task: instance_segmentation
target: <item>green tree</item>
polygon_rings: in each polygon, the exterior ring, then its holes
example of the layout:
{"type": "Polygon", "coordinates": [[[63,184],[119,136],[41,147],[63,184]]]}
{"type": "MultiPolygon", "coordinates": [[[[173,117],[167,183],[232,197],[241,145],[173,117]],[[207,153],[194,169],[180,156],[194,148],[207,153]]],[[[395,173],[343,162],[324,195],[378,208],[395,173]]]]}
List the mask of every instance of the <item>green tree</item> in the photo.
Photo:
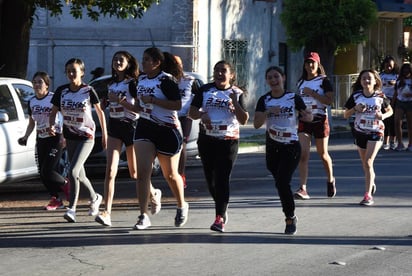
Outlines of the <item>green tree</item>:
{"type": "Polygon", "coordinates": [[[322,63],[329,75],[333,72],[334,59],[334,55],[348,45],[361,43],[367,39],[367,30],[373,23],[377,21],[377,8],[375,3],[370,0],[284,0],[284,7],[280,18],[286,29],[287,41],[292,50],[297,51],[304,48],[305,52],[311,51],[315,51],[320,54],[322,63]]]}
{"type": "Polygon", "coordinates": [[[108,16],[120,18],[124,19],[129,18],[138,18],[142,17],[145,11],[153,4],[158,4],[161,0],[56,0],[0,0],[0,76],[25,78],[27,70],[28,56],[31,29],[35,14],[36,8],[44,8],[50,11],[51,16],[58,16],[62,14],[62,10],[65,5],[69,6],[71,15],[77,19],[81,18],[85,14],[93,20],[98,21],[100,17],[108,16]]]}

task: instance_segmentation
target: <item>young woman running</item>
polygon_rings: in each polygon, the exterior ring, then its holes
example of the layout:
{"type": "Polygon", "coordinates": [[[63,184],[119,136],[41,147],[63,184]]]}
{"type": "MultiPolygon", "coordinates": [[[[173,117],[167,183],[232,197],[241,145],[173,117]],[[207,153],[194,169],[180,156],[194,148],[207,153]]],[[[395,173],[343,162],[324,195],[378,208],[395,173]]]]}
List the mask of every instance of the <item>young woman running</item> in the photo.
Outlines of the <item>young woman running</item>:
{"type": "MultiPolygon", "coordinates": [[[[139,70],[137,60],[128,51],[118,51],[113,55],[112,62],[112,79],[108,88],[109,110],[108,135],[106,155],[107,161],[104,185],[105,189],[104,195],[105,203],[105,210],[95,217],[96,222],[106,226],[112,226],[111,213],[115,188],[115,180],[118,170],[118,164],[123,144],[125,145],[129,172],[131,178],[137,179],[136,162],[133,140],[137,122],[138,114],[129,110],[125,107],[133,108],[137,94],[136,82],[139,74],[139,70]]],[[[152,214],[156,214],[160,211],[161,205],[161,190],[151,187],[151,210],[152,214]]]]}
{"type": "MultiPolygon", "coordinates": [[[[399,68],[392,56],[386,56],[381,65],[380,72],[380,77],[382,81],[382,90],[386,97],[391,101],[393,101],[395,91],[395,87],[396,81],[398,77],[399,72],[399,68]]],[[[396,148],[395,143],[395,137],[394,116],[392,115],[384,120],[385,128],[384,140],[383,145],[383,149],[386,150],[392,149],[393,150],[396,148]]]]}
{"type": "Polygon", "coordinates": [[[291,182],[293,174],[298,165],[301,154],[301,147],[298,140],[297,127],[297,116],[302,121],[311,122],[313,117],[300,96],[295,93],[284,90],[286,77],[282,69],[278,67],[272,66],[267,69],[265,76],[266,82],[271,90],[259,98],[256,106],[254,120],[254,127],[257,129],[266,123],[266,162],[267,168],[274,177],[275,183],[282,206],[282,210],[286,218],[285,219],[286,226],[284,232],[285,234],[294,235],[297,231],[297,217],[295,214],[295,205],[294,198],[291,187],[291,182]]]}
{"type": "Polygon", "coordinates": [[[298,83],[299,93],[308,108],[312,113],[314,120],[310,122],[299,120],[298,133],[302,151],[299,165],[300,187],[295,193],[295,198],[300,199],[310,199],[307,189],[308,175],[308,169],[312,136],[314,137],[317,152],[321,159],[326,172],[327,179],[326,183],[327,193],[327,197],[334,197],[336,193],[335,179],[333,172],[332,160],[328,151],[328,146],[330,130],[328,119],[327,108],[333,101],[333,88],[328,78],[326,77],[324,68],[321,64],[319,55],[315,52],[310,52],[305,57],[304,63],[302,71],[302,75],[298,83]]]}
{"type": "Polygon", "coordinates": [[[239,142],[240,124],[244,125],[248,121],[249,115],[245,108],[243,100],[244,92],[239,88],[234,85],[235,79],[235,73],[231,64],[226,61],[220,61],[215,64],[213,74],[213,82],[202,86],[195,95],[190,107],[189,116],[194,119],[201,119],[198,141],[198,149],[209,191],[215,203],[215,219],[210,229],[214,231],[223,232],[228,220],[227,213],[227,208],[229,203],[230,191],[230,181],[231,173],[237,157],[239,142]]]}
{"type": "Polygon", "coordinates": [[[382,83],[378,72],[371,69],[361,71],[356,81],[353,86],[353,92],[345,104],[344,118],[348,118],[355,113],[354,129],[355,137],[355,141],[362,164],[365,175],[365,194],[360,204],[368,206],[374,204],[373,195],[376,190],[374,166],[374,161],[378,152],[382,145],[384,134],[384,125],[383,120],[391,116],[393,113],[390,103],[381,90],[382,88],[382,83]]]}
{"type": "Polygon", "coordinates": [[[105,150],[107,141],[106,123],[103,111],[100,105],[97,94],[91,86],[84,84],[82,79],[85,72],[85,66],[83,60],[76,58],[72,58],[65,63],[65,73],[70,83],[61,86],[57,89],[51,101],[53,105],[50,117],[50,135],[56,135],[55,117],[59,110],[63,116],[63,134],[66,140],[67,150],[70,162],[70,166],[68,175],[71,186],[69,208],[63,217],[69,222],[76,222],[76,209],[78,202],[80,187],[81,183],[88,189],[90,197],[90,205],[88,214],[95,217],[99,211],[99,206],[102,200],[102,196],[96,193],[90,181],[86,175],[84,164],[92,150],[94,145],[94,139],[96,126],[92,116],[92,107],[94,107],[99,119],[102,132],[102,146],[105,150]]]}
{"type": "Polygon", "coordinates": [[[63,200],[59,197],[59,192],[63,191],[66,196],[66,200],[69,200],[69,183],[58,171],[58,167],[59,161],[62,155],[62,148],[64,141],[62,134],[62,128],[63,118],[59,112],[55,118],[56,136],[51,136],[48,131],[49,127],[49,118],[52,108],[51,99],[54,93],[49,91],[50,81],[49,75],[45,72],[40,71],[35,73],[32,80],[35,96],[29,100],[28,106],[29,122],[24,136],[19,139],[19,143],[26,145],[28,138],[36,127],[36,150],[39,169],[40,174],[40,178],[51,196],[50,202],[43,208],[46,210],[54,210],[64,208],[63,200]]]}
{"type": "Polygon", "coordinates": [[[178,86],[171,75],[162,71],[162,65],[164,61],[164,54],[157,48],[153,47],[145,50],[143,55],[142,64],[144,74],[141,74],[138,81],[137,94],[134,111],[138,112],[140,116],[138,120],[134,140],[137,162],[137,172],[138,174],[137,185],[140,213],[138,220],[134,227],[137,230],[142,230],[152,226],[148,214],[148,204],[150,191],[152,166],[154,159],[157,157],[161,166],[163,175],[177,201],[177,209],[174,223],[176,227],[182,227],[187,221],[188,217],[189,205],[184,198],[184,193],[183,180],[178,171],[178,166],[182,144],[182,136],[180,130],[180,124],[177,116],[177,112],[181,107],[181,96],[179,92],[178,86]]]}

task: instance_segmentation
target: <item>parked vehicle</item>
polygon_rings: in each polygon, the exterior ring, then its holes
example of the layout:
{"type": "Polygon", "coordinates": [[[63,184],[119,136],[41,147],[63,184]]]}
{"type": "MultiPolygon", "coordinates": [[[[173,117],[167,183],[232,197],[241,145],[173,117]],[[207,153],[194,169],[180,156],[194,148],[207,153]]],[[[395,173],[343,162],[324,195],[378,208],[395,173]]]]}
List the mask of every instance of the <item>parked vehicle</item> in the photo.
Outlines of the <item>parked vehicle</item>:
{"type": "Polygon", "coordinates": [[[21,137],[24,136],[28,122],[28,116],[27,112],[28,100],[35,94],[30,81],[13,78],[0,78],[0,168],[0,183],[4,183],[36,177],[39,175],[35,157],[35,135],[31,135],[27,141],[27,145],[20,145],[17,140],[21,137]]]}
{"type": "MultiPolygon", "coordinates": [[[[101,142],[101,130],[99,125],[96,129],[95,140],[95,145],[93,149],[91,154],[86,162],[85,167],[88,169],[93,169],[104,168],[106,165],[106,154],[102,147],[101,142]]],[[[106,104],[108,83],[110,82],[111,75],[106,75],[93,80],[88,84],[93,86],[102,102],[103,106],[106,104]]],[[[195,120],[197,121],[193,121],[192,130],[186,146],[187,158],[195,158],[198,154],[197,145],[197,141],[199,129],[199,120],[195,120]]],[[[120,156],[119,165],[119,169],[123,169],[127,168],[127,161],[126,157],[125,148],[124,148],[120,156]]],[[[191,75],[197,80],[199,87],[205,83],[205,79],[200,75],[196,73],[190,72],[184,72],[191,75]]],[[[158,160],[156,159],[153,165],[153,170],[152,175],[158,175],[161,171],[160,166],[158,160]]],[[[105,109],[106,118],[108,118],[108,111],[109,110],[105,109]]],[[[95,113],[93,115],[96,122],[97,118],[95,113]]]]}

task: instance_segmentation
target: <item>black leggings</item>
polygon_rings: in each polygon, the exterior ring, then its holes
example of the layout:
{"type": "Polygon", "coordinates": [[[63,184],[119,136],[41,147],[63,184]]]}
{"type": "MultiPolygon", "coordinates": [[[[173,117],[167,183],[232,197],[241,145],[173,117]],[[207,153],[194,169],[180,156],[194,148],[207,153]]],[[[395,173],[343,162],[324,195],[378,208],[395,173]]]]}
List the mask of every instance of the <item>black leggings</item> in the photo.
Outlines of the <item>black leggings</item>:
{"type": "Polygon", "coordinates": [[[217,139],[200,133],[198,140],[198,149],[201,159],[205,176],[209,191],[215,203],[215,209],[216,215],[224,216],[229,202],[230,190],[230,180],[232,169],[236,160],[238,151],[239,141],[237,140],[227,140],[217,139]]]}
{"type": "Polygon", "coordinates": [[[58,172],[58,165],[62,154],[62,150],[60,142],[60,134],[55,136],[46,138],[37,138],[37,147],[38,163],[39,167],[40,177],[43,183],[51,196],[59,197],[59,192],[61,191],[61,187],[65,184],[65,180],[63,176],[58,172]]]}
{"type": "Polygon", "coordinates": [[[301,153],[301,148],[299,142],[291,144],[284,144],[278,143],[267,137],[266,140],[266,164],[267,168],[273,175],[280,200],[282,205],[282,209],[286,217],[294,217],[295,205],[294,199],[290,184],[292,179],[293,174],[298,165],[301,153]]]}

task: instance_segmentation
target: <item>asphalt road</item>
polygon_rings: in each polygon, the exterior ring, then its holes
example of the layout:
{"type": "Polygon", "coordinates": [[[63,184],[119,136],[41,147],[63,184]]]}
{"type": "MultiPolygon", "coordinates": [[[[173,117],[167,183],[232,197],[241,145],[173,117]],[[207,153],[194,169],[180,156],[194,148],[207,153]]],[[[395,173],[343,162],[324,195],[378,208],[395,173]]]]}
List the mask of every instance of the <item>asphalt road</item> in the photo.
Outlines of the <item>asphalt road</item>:
{"type": "MultiPolygon", "coordinates": [[[[71,275],[313,275],[412,275],[412,224],[411,215],[412,152],[380,151],[375,164],[377,192],[375,196],[375,205],[368,207],[358,205],[364,193],[363,174],[357,152],[350,139],[333,139],[330,146],[337,182],[337,196],[332,199],[326,197],[325,175],[317,153],[311,155],[308,186],[311,199],[306,201],[297,201],[298,233],[294,236],[284,236],[284,219],[272,178],[265,168],[263,148],[254,148],[251,153],[243,149],[238,158],[232,177],[231,202],[229,208],[229,221],[223,234],[208,230],[214,218],[213,203],[208,194],[199,162],[192,162],[187,171],[188,187],[185,195],[190,204],[189,222],[182,228],[174,228],[175,203],[162,177],[153,178],[154,185],[162,189],[164,194],[162,212],[151,218],[152,227],[143,231],[131,230],[138,216],[136,195],[133,182],[124,177],[118,180],[111,228],[102,227],[87,215],[87,195],[82,191],[78,212],[78,222],[74,224],[68,223],[63,219],[64,210],[49,212],[40,209],[47,200],[47,196],[40,184],[22,185],[13,192],[8,188],[0,188],[0,275],[43,275],[48,274],[71,275]]],[[[97,191],[103,192],[102,178],[94,174],[93,179],[97,191]]],[[[293,179],[294,189],[298,187],[298,174],[293,179]]]]}

